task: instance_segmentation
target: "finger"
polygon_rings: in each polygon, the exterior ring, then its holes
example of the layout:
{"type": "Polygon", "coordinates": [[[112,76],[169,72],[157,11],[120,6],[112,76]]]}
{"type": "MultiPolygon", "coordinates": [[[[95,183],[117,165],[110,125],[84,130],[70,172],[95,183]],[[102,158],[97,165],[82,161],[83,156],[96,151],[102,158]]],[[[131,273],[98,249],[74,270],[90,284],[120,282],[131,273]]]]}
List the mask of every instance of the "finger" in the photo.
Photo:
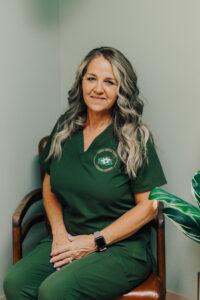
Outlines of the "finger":
{"type": "Polygon", "coordinates": [[[67,258],[72,257],[70,258],[75,259],[76,257],[73,251],[67,251],[61,254],[57,255],[56,255],[52,257],[51,256],[50,263],[55,263],[59,261],[61,261],[67,258]]]}
{"type": "Polygon", "coordinates": [[[59,268],[72,262],[72,258],[68,258],[70,257],[66,258],[60,261],[55,263],[54,266],[54,268],[59,268]]]}
{"type": "Polygon", "coordinates": [[[52,256],[61,254],[62,253],[66,251],[65,247],[61,247],[53,249],[50,255],[52,256]]]}
{"type": "Polygon", "coordinates": [[[53,256],[50,260],[50,263],[56,263],[58,261],[62,260],[66,258],[70,258],[68,257],[74,258],[75,256],[75,252],[73,251],[67,251],[58,255],[53,256]]]}
{"type": "Polygon", "coordinates": [[[66,245],[61,247],[60,247],[53,250],[52,251],[50,255],[53,256],[58,255],[71,249],[68,248],[70,247],[66,245]]]}
{"type": "Polygon", "coordinates": [[[61,260],[66,259],[64,258],[69,257],[68,253],[66,252],[53,256],[50,260],[50,263],[54,263],[61,260]]]}

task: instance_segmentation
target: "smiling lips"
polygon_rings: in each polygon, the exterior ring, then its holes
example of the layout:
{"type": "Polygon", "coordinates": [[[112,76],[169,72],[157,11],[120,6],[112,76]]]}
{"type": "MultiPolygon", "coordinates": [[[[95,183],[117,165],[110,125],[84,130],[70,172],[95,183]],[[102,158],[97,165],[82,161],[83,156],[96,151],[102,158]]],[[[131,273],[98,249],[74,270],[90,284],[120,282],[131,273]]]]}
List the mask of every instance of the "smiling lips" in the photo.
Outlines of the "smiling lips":
{"type": "Polygon", "coordinates": [[[103,97],[91,96],[92,99],[97,100],[105,100],[107,99],[103,97]]]}

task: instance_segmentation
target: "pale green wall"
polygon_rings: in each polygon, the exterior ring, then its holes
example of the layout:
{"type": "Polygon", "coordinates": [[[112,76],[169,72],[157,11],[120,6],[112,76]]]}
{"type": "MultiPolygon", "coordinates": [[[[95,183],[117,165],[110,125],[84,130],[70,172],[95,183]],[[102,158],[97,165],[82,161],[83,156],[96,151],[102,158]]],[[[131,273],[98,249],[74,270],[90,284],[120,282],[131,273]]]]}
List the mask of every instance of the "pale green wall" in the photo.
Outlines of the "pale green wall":
{"type": "Polygon", "coordinates": [[[37,154],[37,144],[40,138],[45,135],[50,131],[58,116],[60,110],[59,51],[58,10],[58,4],[53,0],[0,0],[0,7],[0,116],[0,134],[1,138],[0,149],[1,153],[0,160],[0,187],[1,192],[0,209],[0,226],[1,230],[0,253],[0,295],[3,295],[2,286],[2,282],[5,275],[12,262],[11,253],[12,249],[11,242],[11,216],[20,199],[28,192],[40,185],[38,173],[36,154],[37,154]]]}
{"type": "MultiPolygon", "coordinates": [[[[199,114],[200,110],[200,41],[199,36],[200,20],[199,16],[200,4],[199,0],[111,0],[96,0],[72,1],[60,0],[61,68],[61,93],[62,105],[64,109],[66,91],[70,88],[74,78],[74,72],[83,55],[96,46],[107,45],[113,46],[125,53],[132,63],[136,70],[139,78],[139,86],[146,101],[144,120],[151,128],[158,146],[158,150],[168,181],[166,189],[190,202],[193,202],[190,190],[190,181],[195,171],[200,168],[199,114]]],[[[196,299],[196,289],[197,271],[200,271],[200,246],[186,238],[171,224],[167,222],[166,242],[167,258],[167,288],[196,299]]]]}

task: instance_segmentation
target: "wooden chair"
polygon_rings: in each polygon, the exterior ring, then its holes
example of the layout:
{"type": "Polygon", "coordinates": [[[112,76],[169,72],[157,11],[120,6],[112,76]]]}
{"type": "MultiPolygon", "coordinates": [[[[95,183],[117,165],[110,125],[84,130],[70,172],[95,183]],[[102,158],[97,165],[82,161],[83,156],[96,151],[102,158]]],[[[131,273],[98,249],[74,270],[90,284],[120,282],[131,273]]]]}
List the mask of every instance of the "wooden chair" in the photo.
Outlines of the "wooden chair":
{"type": "MultiPolygon", "coordinates": [[[[166,293],[165,263],[165,245],[164,216],[161,211],[162,209],[162,203],[159,203],[159,211],[158,215],[152,222],[152,227],[156,230],[157,236],[157,263],[156,270],[152,272],[148,278],[141,284],[127,294],[126,294],[114,300],[156,300],[154,299],[164,300],[166,293]]],[[[45,213],[29,218],[25,223],[21,224],[30,206],[38,201],[42,200],[42,189],[37,189],[26,195],[21,201],[19,205],[15,211],[13,215],[12,221],[13,225],[13,263],[15,264],[18,260],[22,258],[22,244],[30,228],[35,224],[46,220],[45,213]]],[[[41,154],[49,137],[45,137],[40,141],[39,146],[39,155],[41,154]]],[[[44,171],[40,166],[41,176],[42,181],[44,177],[44,171]]],[[[46,222],[47,231],[49,232],[48,222],[46,222]]]]}

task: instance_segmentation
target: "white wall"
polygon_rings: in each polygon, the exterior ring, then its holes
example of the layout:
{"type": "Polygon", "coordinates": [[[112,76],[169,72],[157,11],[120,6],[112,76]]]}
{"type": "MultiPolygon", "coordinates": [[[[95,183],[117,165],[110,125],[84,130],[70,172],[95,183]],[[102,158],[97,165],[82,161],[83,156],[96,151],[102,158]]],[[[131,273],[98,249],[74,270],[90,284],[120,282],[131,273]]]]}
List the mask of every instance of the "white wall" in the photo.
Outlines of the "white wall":
{"type": "Polygon", "coordinates": [[[0,0],[0,7],[0,116],[1,143],[0,170],[1,193],[0,208],[0,226],[1,230],[0,253],[0,295],[3,295],[2,284],[5,274],[12,263],[11,228],[11,217],[14,210],[22,197],[28,192],[40,185],[39,178],[37,158],[37,144],[40,138],[48,133],[51,129],[60,112],[59,53],[58,8],[58,4],[53,0],[4,0],[0,0]]]}
{"type": "MultiPolygon", "coordinates": [[[[62,109],[66,108],[65,96],[74,79],[75,69],[84,55],[94,47],[106,45],[115,47],[122,51],[131,61],[138,75],[139,81],[139,86],[146,103],[143,121],[149,125],[154,135],[160,157],[168,180],[168,184],[165,189],[188,201],[193,202],[190,190],[190,182],[193,175],[200,167],[199,113],[200,109],[200,41],[199,36],[200,20],[199,16],[200,4],[199,0],[153,0],[149,1],[145,0],[91,0],[79,1],[60,0],[60,41],[61,91],[62,109]]],[[[171,223],[167,222],[166,239],[167,265],[167,288],[190,297],[196,298],[197,280],[197,273],[200,269],[200,247],[180,233],[171,223]]]]}

